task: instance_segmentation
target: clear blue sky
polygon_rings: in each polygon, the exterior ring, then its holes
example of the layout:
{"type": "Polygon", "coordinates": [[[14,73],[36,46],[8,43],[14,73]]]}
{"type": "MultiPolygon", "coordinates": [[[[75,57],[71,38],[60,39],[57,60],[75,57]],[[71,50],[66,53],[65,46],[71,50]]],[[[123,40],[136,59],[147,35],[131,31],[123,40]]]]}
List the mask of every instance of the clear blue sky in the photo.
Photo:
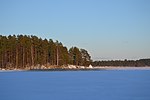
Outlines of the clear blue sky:
{"type": "Polygon", "coordinates": [[[150,0],[0,0],[0,34],[4,35],[15,34],[21,34],[21,33],[29,35],[36,35],[36,36],[49,39],[50,38],[54,40],[58,40],[62,43],[69,48],[72,46],[76,46],[88,50],[91,55],[93,60],[100,60],[123,59],[129,59],[150,58],[150,0]]]}

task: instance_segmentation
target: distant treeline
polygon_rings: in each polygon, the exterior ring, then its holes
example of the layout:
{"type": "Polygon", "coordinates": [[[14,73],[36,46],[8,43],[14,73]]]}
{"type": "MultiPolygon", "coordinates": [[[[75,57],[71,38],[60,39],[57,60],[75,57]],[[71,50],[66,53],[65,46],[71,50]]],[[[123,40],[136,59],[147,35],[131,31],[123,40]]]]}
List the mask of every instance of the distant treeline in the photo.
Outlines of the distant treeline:
{"type": "Polygon", "coordinates": [[[92,62],[92,65],[95,66],[131,66],[132,67],[133,66],[137,67],[146,66],[150,66],[150,59],[146,59],[134,60],[127,60],[125,59],[124,61],[118,60],[104,61],[96,61],[92,62]]]}
{"type": "Polygon", "coordinates": [[[73,47],[69,49],[66,48],[68,47],[63,46],[63,44],[62,43],[57,41],[55,43],[52,39],[46,40],[48,39],[42,39],[36,36],[18,35],[17,36],[15,35],[4,36],[0,35],[0,68],[24,68],[38,65],[42,65],[46,66],[55,65],[57,66],[70,64],[75,65],[81,65],[88,66],[91,62],[91,58],[87,50],[83,49],[80,49],[76,47],[73,47]]]}

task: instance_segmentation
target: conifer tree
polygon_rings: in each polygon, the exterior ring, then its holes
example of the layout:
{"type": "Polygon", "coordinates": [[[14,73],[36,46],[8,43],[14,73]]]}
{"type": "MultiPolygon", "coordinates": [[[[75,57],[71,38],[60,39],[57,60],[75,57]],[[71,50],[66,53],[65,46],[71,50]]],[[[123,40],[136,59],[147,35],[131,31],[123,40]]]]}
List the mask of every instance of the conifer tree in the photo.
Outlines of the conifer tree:
{"type": "Polygon", "coordinates": [[[49,41],[46,39],[39,38],[36,36],[30,35],[32,36],[23,35],[19,35],[15,36],[15,35],[4,36],[0,35],[0,68],[12,69],[15,68],[20,68],[24,69],[25,68],[30,68],[34,66],[41,65],[49,66],[50,65],[57,65],[57,66],[70,64],[79,65],[83,65],[83,59],[86,59],[86,61],[89,61],[90,57],[87,51],[82,49],[80,50],[79,48],[75,47],[70,48],[69,52],[67,48],[61,42],[57,41],[55,42],[51,39],[49,39],[49,41]]]}

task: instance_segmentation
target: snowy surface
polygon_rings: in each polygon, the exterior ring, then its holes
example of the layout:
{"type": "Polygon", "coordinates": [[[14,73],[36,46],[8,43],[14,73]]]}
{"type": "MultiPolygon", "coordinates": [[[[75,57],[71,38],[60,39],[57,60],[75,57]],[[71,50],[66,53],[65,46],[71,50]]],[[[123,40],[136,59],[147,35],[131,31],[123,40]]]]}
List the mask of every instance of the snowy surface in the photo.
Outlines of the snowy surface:
{"type": "Polygon", "coordinates": [[[0,100],[150,100],[150,70],[103,70],[101,71],[59,71],[51,72],[53,71],[40,72],[42,71],[34,72],[29,71],[11,72],[0,72],[0,100]]]}

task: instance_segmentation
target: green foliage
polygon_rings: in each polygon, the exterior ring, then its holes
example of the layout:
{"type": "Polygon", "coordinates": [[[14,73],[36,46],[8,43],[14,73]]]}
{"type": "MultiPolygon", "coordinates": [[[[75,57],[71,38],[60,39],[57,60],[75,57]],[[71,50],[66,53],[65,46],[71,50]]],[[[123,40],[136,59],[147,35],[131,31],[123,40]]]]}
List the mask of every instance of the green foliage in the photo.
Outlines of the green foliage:
{"type": "Polygon", "coordinates": [[[81,58],[82,60],[81,53],[77,47],[72,47],[72,49],[71,47],[69,51],[70,57],[70,61],[71,59],[70,64],[76,65],[80,65],[81,63],[81,58]]]}
{"type": "Polygon", "coordinates": [[[76,47],[73,47],[69,49],[69,50],[70,64],[77,65],[89,66],[91,62],[91,57],[88,52],[88,51],[84,49],[80,49],[76,47]]]}
{"type": "Polygon", "coordinates": [[[16,35],[18,36],[13,35],[12,37],[11,35],[7,36],[9,37],[0,35],[0,68],[7,68],[11,69],[16,68],[28,68],[32,66],[41,65],[49,66],[50,65],[65,65],[69,64],[80,65],[88,65],[90,62],[91,61],[90,56],[86,50],[84,49],[80,49],[76,47],[73,47],[68,50],[67,47],[63,46],[64,45],[60,42],[58,41],[54,42],[52,39],[46,40],[48,39],[43,39],[36,37],[38,36],[16,35]]]}
{"type": "Polygon", "coordinates": [[[88,51],[84,49],[80,49],[81,54],[82,58],[82,65],[87,66],[89,66],[91,62],[92,62],[91,57],[88,52],[88,51]]]}
{"type": "Polygon", "coordinates": [[[96,61],[92,62],[92,65],[95,66],[128,66],[132,67],[133,66],[137,67],[146,66],[150,66],[150,59],[142,59],[134,61],[135,60],[127,60],[125,59],[124,61],[118,60],[112,61],[114,60],[108,61],[96,61]]]}

